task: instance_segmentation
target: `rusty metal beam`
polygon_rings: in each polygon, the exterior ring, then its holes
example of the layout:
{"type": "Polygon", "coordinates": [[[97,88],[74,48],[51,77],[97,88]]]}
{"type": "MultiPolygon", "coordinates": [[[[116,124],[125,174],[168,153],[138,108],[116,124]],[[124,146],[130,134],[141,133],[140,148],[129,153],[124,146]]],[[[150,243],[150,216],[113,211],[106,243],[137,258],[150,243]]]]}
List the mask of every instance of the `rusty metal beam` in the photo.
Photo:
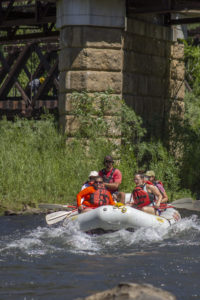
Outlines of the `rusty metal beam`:
{"type": "Polygon", "coordinates": [[[49,85],[53,83],[55,84],[57,90],[59,86],[57,79],[55,78],[54,78],[56,73],[58,72],[58,57],[57,59],[54,64],[54,65],[50,67],[49,72],[48,72],[44,82],[39,88],[39,89],[36,95],[32,101],[32,105],[34,106],[36,101],[42,98],[42,95],[46,93],[49,89],[49,85]]]}
{"type": "Polygon", "coordinates": [[[150,0],[152,1],[146,0],[127,0],[127,8],[128,12],[131,12],[135,14],[150,14],[171,13],[186,12],[189,10],[196,10],[200,11],[200,1],[196,0],[197,1],[183,0],[150,0]]]}
{"type": "Polygon", "coordinates": [[[5,12],[3,14],[3,19],[0,21],[3,22],[6,18],[7,20],[8,15],[9,15],[13,8],[13,5],[15,0],[10,0],[7,7],[5,12]]]}
{"type": "Polygon", "coordinates": [[[3,82],[3,81],[7,74],[10,68],[17,57],[19,53],[19,52],[17,49],[16,51],[9,53],[9,54],[6,58],[6,60],[4,57],[1,51],[0,52],[0,60],[2,64],[2,68],[0,70],[0,83],[3,82]]]}
{"type": "Polygon", "coordinates": [[[56,16],[50,16],[42,17],[38,20],[36,20],[34,16],[32,16],[25,18],[17,17],[17,15],[15,15],[15,19],[13,16],[13,19],[9,20],[5,20],[0,26],[0,28],[11,27],[9,26],[14,26],[19,25],[17,26],[27,25],[31,26],[30,25],[34,26],[36,25],[49,23],[56,22],[56,16]]]}
{"type": "Polygon", "coordinates": [[[49,23],[56,22],[56,5],[54,2],[48,1],[50,2],[46,1],[35,0],[30,3],[26,2],[21,3],[21,5],[22,6],[16,5],[20,3],[20,1],[14,0],[10,0],[6,1],[2,2],[1,0],[0,2],[0,14],[2,17],[0,20],[0,28],[2,28],[19,25],[17,26],[26,25],[31,25],[33,26],[37,24],[45,24],[49,23]]]}
{"type": "Polygon", "coordinates": [[[40,40],[45,42],[46,41],[51,41],[58,40],[59,38],[59,31],[50,31],[47,33],[43,32],[23,34],[16,34],[12,36],[5,36],[1,37],[0,42],[0,44],[11,43],[14,41],[18,42],[16,43],[28,41],[33,41],[40,40]]]}
{"type": "Polygon", "coordinates": [[[198,28],[188,30],[188,35],[192,37],[195,37],[196,35],[200,35],[200,26],[196,27],[198,28]]]}
{"type": "Polygon", "coordinates": [[[14,84],[19,91],[20,92],[23,99],[26,103],[30,103],[30,99],[29,98],[21,86],[17,79],[18,76],[21,70],[21,68],[26,62],[30,53],[31,49],[30,44],[27,44],[24,48],[24,49],[20,54],[18,58],[15,63],[14,67],[10,69],[5,59],[4,60],[4,66],[6,69],[8,73],[8,75],[1,87],[0,90],[0,99],[5,98],[9,92],[9,91],[14,84]]]}
{"type": "Polygon", "coordinates": [[[169,25],[189,24],[200,23],[200,17],[195,17],[191,18],[186,18],[172,19],[169,21],[169,25]]]}

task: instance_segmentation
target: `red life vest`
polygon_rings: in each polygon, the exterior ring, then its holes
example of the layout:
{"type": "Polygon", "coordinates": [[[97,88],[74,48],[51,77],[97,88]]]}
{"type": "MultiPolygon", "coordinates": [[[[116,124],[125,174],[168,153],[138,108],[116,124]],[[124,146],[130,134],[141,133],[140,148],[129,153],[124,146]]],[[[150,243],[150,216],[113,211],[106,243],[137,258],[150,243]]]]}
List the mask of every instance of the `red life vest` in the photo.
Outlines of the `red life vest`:
{"type": "Polygon", "coordinates": [[[150,181],[145,181],[146,184],[152,185],[154,184],[150,181]]]}
{"type": "Polygon", "coordinates": [[[137,186],[133,191],[134,205],[135,205],[140,208],[141,208],[145,206],[149,206],[147,205],[151,204],[150,197],[149,199],[149,195],[145,190],[144,192],[144,188],[143,184],[142,186],[137,186]]]}
{"type": "Polygon", "coordinates": [[[108,190],[107,190],[104,187],[96,189],[96,190],[92,195],[91,193],[89,201],[92,205],[96,206],[109,205],[110,201],[109,200],[109,194],[108,190]]]}
{"type": "Polygon", "coordinates": [[[163,187],[163,183],[161,181],[157,180],[156,183],[161,184],[163,187]]]}
{"type": "Polygon", "coordinates": [[[111,172],[110,176],[107,177],[106,172],[105,168],[104,170],[103,168],[101,171],[103,174],[103,176],[102,177],[104,182],[107,183],[111,183],[113,178],[113,175],[116,169],[117,168],[113,168],[111,172]]]}

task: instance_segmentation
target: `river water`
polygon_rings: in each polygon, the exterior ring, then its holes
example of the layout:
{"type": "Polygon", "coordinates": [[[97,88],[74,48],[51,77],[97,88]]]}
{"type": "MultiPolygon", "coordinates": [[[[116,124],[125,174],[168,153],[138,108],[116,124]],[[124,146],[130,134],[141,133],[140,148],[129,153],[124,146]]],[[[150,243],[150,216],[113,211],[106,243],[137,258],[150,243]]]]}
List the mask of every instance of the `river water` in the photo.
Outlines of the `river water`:
{"type": "Polygon", "coordinates": [[[50,227],[45,224],[44,215],[0,217],[0,226],[1,230],[0,241],[0,300],[12,299],[31,300],[54,300],[75,299],[79,297],[85,297],[99,291],[114,287],[121,282],[149,283],[171,292],[176,295],[177,299],[200,299],[200,215],[184,215],[181,221],[168,229],[140,229],[134,232],[121,231],[102,235],[89,235],[81,232],[78,228],[66,227],[59,225],[50,227]]]}

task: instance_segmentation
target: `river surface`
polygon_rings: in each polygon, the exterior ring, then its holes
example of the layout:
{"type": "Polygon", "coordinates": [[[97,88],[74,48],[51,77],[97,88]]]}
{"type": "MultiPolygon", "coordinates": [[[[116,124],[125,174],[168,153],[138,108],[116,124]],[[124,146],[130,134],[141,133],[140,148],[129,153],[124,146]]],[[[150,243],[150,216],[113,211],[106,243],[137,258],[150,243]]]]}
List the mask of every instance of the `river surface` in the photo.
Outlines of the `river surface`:
{"type": "Polygon", "coordinates": [[[45,224],[44,215],[30,216],[20,216],[0,217],[0,226],[1,230],[0,241],[0,300],[39,300],[43,299],[54,300],[75,299],[79,297],[85,297],[93,293],[111,288],[122,282],[149,283],[171,292],[176,295],[177,299],[200,299],[200,215],[190,213],[189,217],[185,215],[181,221],[168,229],[140,229],[134,232],[123,231],[101,235],[89,235],[81,232],[78,228],[66,227],[59,225],[50,227],[45,224]]]}

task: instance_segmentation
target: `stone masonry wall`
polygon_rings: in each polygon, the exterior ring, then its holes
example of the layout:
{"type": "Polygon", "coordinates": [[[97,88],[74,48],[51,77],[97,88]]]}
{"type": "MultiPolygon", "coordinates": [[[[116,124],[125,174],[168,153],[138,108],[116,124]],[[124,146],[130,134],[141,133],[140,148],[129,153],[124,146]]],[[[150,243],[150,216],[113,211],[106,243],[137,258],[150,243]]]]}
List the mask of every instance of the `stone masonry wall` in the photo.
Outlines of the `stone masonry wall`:
{"type": "Polygon", "coordinates": [[[184,81],[183,46],[173,42],[171,36],[172,32],[170,28],[134,19],[127,19],[127,27],[124,33],[123,48],[124,52],[123,73],[123,88],[122,92],[127,104],[134,108],[135,112],[143,118],[144,124],[150,128],[152,132],[158,136],[164,135],[164,131],[167,131],[167,120],[172,111],[183,111],[184,85],[184,81]]]}
{"type": "MultiPolygon", "coordinates": [[[[177,113],[181,115],[184,110],[184,78],[183,45],[173,41],[173,30],[169,27],[160,26],[146,21],[127,18],[126,29],[89,26],[66,26],[61,29],[60,40],[60,45],[61,49],[59,59],[60,81],[59,110],[61,127],[72,136],[78,125],[71,111],[71,95],[73,91],[81,92],[86,90],[90,93],[99,92],[103,92],[110,88],[118,95],[124,99],[143,119],[144,125],[151,129],[150,132],[159,137],[164,137],[168,134],[169,118],[177,113]]],[[[116,108],[106,112],[105,121],[110,123],[110,131],[107,137],[119,138],[119,131],[114,127],[115,112],[116,108]]]]}
{"type": "MultiPolygon", "coordinates": [[[[60,123],[67,133],[73,136],[74,131],[78,125],[76,120],[71,112],[71,95],[73,91],[88,91],[89,93],[102,92],[110,88],[114,90],[116,95],[122,96],[122,59],[123,55],[122,48],[122,29],[84,26],[66,26],[61,30],[60,41],[61,50],[59,57],[60,83],[59,108],[60,123]]],[[[113,124],[114,116],[114,110],[110,110],[105,117],[105,120],[111,124],[110,136],[118,136],[119,134],[115,129],[113,124]]]]}

